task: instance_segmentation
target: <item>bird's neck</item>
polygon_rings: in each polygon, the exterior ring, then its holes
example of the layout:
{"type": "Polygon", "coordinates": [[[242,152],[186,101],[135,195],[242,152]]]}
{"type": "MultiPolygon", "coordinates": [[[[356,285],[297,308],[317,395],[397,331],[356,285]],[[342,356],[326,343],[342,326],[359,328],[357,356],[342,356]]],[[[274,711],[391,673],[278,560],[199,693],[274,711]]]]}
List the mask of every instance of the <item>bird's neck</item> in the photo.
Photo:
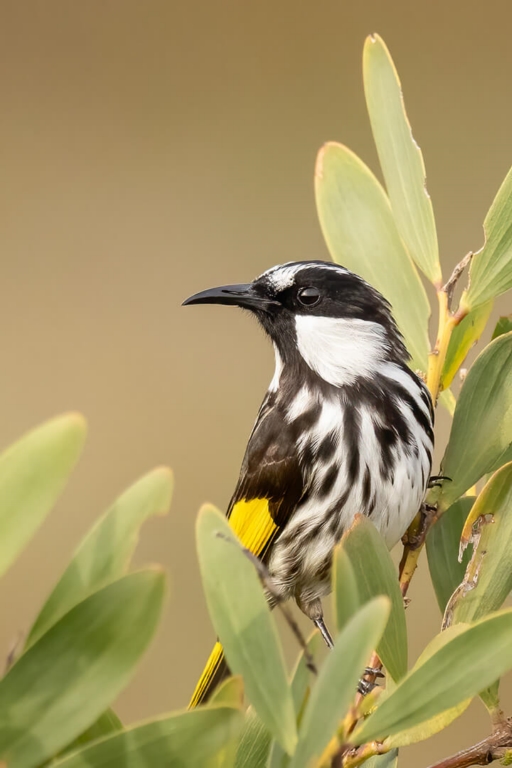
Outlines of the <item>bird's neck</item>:
{"type": "Polygon", "coordinates": [[[299,380],[316,379],[335,388],[340,388],[353,385],[357,380],[375,378],[384,367],[394,363],[400,366],[407,360],[407,354],[398,334],[395,343],[388,330],[380,324],[351,318],[329,318],[306,316],[297,316],[296,321],[294,339],[287,338],[274,343],[276,358],[275,372],[270,386],[271,390],[277,389],[284,372],[287,376],[295,376],[299,380]]]}

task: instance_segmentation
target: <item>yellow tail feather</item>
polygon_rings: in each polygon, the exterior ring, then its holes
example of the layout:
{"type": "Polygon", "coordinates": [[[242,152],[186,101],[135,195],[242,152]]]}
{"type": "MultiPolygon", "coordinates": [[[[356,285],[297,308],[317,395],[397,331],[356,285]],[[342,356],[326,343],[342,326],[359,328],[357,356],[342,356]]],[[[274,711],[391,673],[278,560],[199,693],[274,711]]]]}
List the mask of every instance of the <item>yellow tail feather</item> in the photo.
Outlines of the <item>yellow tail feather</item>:
{"type": "MultiPolygon", "coordinates": [[[[229,514],[229,521],[230,525],[241,541],[244,547],[255,555],[260,556],[271,543],[277,534],[279,529],[270,512],[268,499],[262,498],[249,499],[241,499],[235,503],[229,514]]],[[[227,673],[227,669],[221,644],[217,642],[214,647],[190,701],[189,708],[194,708],[203,702],[227,673]]]]}
{"type": "Polygon", "coordinates": [[[198,706],[203,700],[215,683],[215,678],[221,667],[224,657],[223,650],[221,644],[217,641],[207,662],[203,672],[197,684],[189,704],[189,709],[198,706]]]}

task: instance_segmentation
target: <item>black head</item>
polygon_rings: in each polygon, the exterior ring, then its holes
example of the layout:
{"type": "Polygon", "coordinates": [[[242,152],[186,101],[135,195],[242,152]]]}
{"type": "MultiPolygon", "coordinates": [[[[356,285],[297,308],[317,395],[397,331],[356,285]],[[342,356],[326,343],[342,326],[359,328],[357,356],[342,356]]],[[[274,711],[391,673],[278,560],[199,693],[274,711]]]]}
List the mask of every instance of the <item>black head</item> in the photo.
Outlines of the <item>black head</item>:
{"type": "Polygon", "coordinates": [[[235,305],[249,310],[256,315],[264,328],[277,346],[284,360],[290,359],[296,349],[298,324],[304,324],[300,318],[310,317],[339,319],[373,324],[381,329],[380,334],[392,357],[406,360],[408,356],[401,337],[391,313],[391,307],[381,294],[360,277],[341,266],[330,262],[309,261],[289,263],[272,268],[248,284],[224,286],[204,291],[187,299],[183,304],[212,303],[235,305]]]}

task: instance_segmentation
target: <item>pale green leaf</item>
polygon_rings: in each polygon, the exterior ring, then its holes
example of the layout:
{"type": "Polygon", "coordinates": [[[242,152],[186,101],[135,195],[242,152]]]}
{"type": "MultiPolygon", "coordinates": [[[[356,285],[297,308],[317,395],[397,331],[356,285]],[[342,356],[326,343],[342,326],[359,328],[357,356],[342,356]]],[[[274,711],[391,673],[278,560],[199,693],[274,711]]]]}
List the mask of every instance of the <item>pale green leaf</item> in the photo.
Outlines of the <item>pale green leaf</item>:
{"type": "Polygon", "coordinates": [[[499,690],[500,680],[496,680],[493,684],[479,693],[481,699],[491,716],[500,708],[499,690]]]}
{"type": "Polygon", "coordinates": [[[372,652],[376,647],[384,630],[391,606],[387,597],[378,597],[368,603],[353,616],[337,637],[333,648],[326,658],[307,704],[302,721],[296,751],[290,763],[290,768],[306,768],[313,763],[314,758],[318,759],[338,728],[354,698],[356,687],[372,652]]]}
{"type": "Polygon", "coordinates": [[[454,329],[449,344],[441,377],[441,388],[445,389],[450,386],[451,382],[463,363],[470,349],[476,344],[485,328],[493,307],[493,301],[491,300],[474,308],[454,329]]]}
{"type": "Polygon", "coordinates": [[[461,306],[470,309],[500,295],[512,287],[512,168],[508,173],[493,202],[484,222],[485,243],[482,249],[472,257],[469,275],[469,289],[463,293],[461,300],[461,306]]]}
{"type": "MultiPolygon", "coordinates": [[[[377,595],[386,595],[391,600],[391,613],[384,632],[377,648],[378,654],[391,677],[396,681],[407,673],[407,634],[405,612],[398,579],[398,574],[382,537],[369,519],[362,515],[358,515],[354,523],[343,537],[341,545],[348,556],[354,573],[359,602],[363,604],[377,595]]],[[[343,594],[344,587],[340,578],[337,583],[336,603],[338,616],[344,599],[343,594]]]]}
{"type": "Polygon", "coordinates": [[[402,730],[385,740],[385,744],[389,747],[405,747],[428,739],[446,728],[466,711],[471,703],[472,699],[468,698],[457,705],[441,712],[433,717],[411,728],[402,730]]]}
{"type": "MultiPolygon", "coordinates": [[[[407,746],[427,739],[445,728],[461,715],[469,706],[472,699],[468,698],[453,707],[443,711],[431,718],[411,728],[403,730],[386,740],[386,746],[400,747],[407,746]]],[[[442,647],[453,638],[465,631],[466,625],[461,624],[449,628],[434,637],[421,654],[416,663],[414,669],[416,669],[430,658],[442,647]]]]}
{"type": "Polygon", "coordinates": [[[56,621],[76,604],[93,592],[121,576],[127,568],[138,541],[140,527],[149,516],[166,513],[170,504],[173,484],[172,472],[166,468],[158,468],[143,477],[123,493],[104,515],[98,520],[79,546],[70,563],[40,612],[28,636],[27,647],[33,644],[56,621]]]}
{"type": "Polygon", "coordinates": [[[165,716],[131,728],[111,737],[98,742],[57,762],[53,768],[190,768],[232,768],[237,740],[243,720],[242,714],[233,707],[200,707],[188,712],[165,716]]]}
{"type": "Polygon", "coordinates": [[[398,750],[394,749],[389,752],[383,755],[373,757],[365,761],[362,765],[364,765],[364,768],[397,768],[398,764],[398,750]]]}
{"type": "Polygon", "coordinates": [[[212,705],[231,706],[241,708],[243,704],[244,693],[243,684],[243,679],[239,676],[233,676],[223,680],[213,692],[208,703],[212,705]]]}
{"type": "Polygon", "coordinates": [[[507,316],[501,316],[498,321],[493,332],[491,340],[493,340],[499,336],[512,331],[512,314],[507,316]]]}
{"type": "Polygon", "coordinates": [[[359,595],[356,577],[349,555],[341,542],[336,547],[334,552],[333,563],[332,577],[334,604],[334,614],[337,631],[339,632],[362,605],[359,595]]]}
{"type": "Polygon", "coordinates": [[[394,316],[403,335],[412,358],[411,366],[426,371],[429,346],[427,331],[430,310],[426,293],[416,269],[399,236],[388,199],[381,185],[365,164],[347,148],[339,144],[329,143],[320,150],[317,160],[315,175],[316,204],[322,230],[332,259],[358,274],[381,292],[392,305],[394,316]]]}
{"type": "Polygon", "coordinates": [[[0,576],[4,574],[40,526],[54,505],[81,453],[86,435],[86,424],[81,414],[69,413],[47,422],[27,434],[0,455],[0,576]]]}
{"type": "MultiPolygon", "coordinates": [[[[316,675],[308,668],[306,654],[302,651],[292,676],[292,695],[297,718],[297,723],[299,727],[302,720],[303,713],[313,685],[316,679],[316,675]]],[[[286,754],[280,745],[274,740],[272,744],[269,758],[267,768],[287,768],[290,762],[290,758],[286,754]]],[[[307,647],[309,652],[313,658],[316,666],[318,667],[318,658],[320,650],[324,648],[323,640],[319,632],[316,629],[307,642],[307,647]]]]}
{"type": "Polygon", "coordinates": [[[272,742],[271,734],[262,722],[253,708],[250,706],[245,715],[244,723],[237,747],[235,765],[236,768],[260,768],[260,766],[266,766],[272,742]]]}
{"type": "Polygon", "coordinates": [[[141,656],[155,633],[163,604],[165,581],[163,572],[153,569],[128,575],[96,592],[67,613],[19,659],[0,682],[0,756],[13,768],[33,768],[55,754],[94,723],[129,681],[141,656]]]}
{"type": "Polygon", "coordinates": [[[67,755],[80,749],[91,742],[118,732],[123,730],[123,726],[119,718],[112,709],[108,709],[90,726],[59,753],[58,758],[60,759],[65,755],[67,755]]]}
{"type": "Polygon", "coordinates": [[[426,547],[430,574],[440,609],[443,613],[450,598],[455,590],[462,582],[471,553],[469,549],[465,550],[461,563],[459,558],[460,539],[463,527],[476,497],[463,497],[453,504],[430,528],[426,540],[426,547]]]}
{"type": "Polygon", "coordinates": [[[447,642],[423,663],[412,669],[408,675],[353,734],[350,739],[355,745],[376,739],[382,740],[428,721],[445,711],[476,695],[512,667],[512,611],[506,610],[491,616],[465,629],[447,642]]]}
{"type": "Polygon", "coordinates": [[[452,482],[444,482],[440,496],[440,507],[445,510],[459,497],[487,473],[496,469],[509,459],[509,453],[512,449],[512,332],[498,337],[481,352],[467,374],[458,399],[449,440],[442,463],[442,473],[450,478],[452,482]]]}
{"type": "Polygon", "coordinates": [[[443,406],[452,418],[453,418],[454,413],[456,405],[456,400],[451,389],[446,389],[441,392],[438,399],[438,402],[443,405],[443,406]]]}
{"type": "Polygon", "coordinates": [[[374,138],[398,230],[412,258],[433,284],[440,285],[442,280],[436,229],[432,204],[426,188],[425,167],[421,151],[413,137],[405,109],[400,81],[392,59],[382,39],[377,34],[367,38],[364,49],[363,62],[365,95],[374,138]]]}
{"type": "Polygon", "coordinates": [[[493,475],[478,497],[472,511],[472,517],[479,520],[479,535],[464,582],[464,587],[455,595],[451,605],[454,622],[472,622],[500,608],[512,589],[512,462],[509,462],[493,475]]]}
{"type": "Polygon", "coordinates": [[[263,723],[289,754],[293,752],[297,738],[294,709],[281,646],[276,626],[254,565],[242,550],[241,545],[224,516],[213,507],[205,506],[200,512],[197,528],[197,542],[201,572],[208,607],[214,628],[222,643],[229,666],[233,673],[242,675],[246,694],[263,723]]]}

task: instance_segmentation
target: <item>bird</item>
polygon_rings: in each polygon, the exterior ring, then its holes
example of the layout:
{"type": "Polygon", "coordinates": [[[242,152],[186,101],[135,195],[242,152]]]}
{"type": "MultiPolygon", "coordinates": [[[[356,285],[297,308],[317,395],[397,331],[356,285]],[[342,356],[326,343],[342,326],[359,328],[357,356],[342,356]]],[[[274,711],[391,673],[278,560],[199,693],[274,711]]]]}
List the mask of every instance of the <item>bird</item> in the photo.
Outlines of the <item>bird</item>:
{"type": "MultiPolygon", "coordinates": [[[[237,484],[227,510],[228,521],[244,546],[265,565],[273,588],[266,595],[271,605],[291,598],[320,631],[329,648],[334,643],[324,620],[321,598],[329,593],[333,550],[359,513],[372,520],[390,549],[401,539],[422,505],[429,482],[432,463],[434,410],[430,394],[421,377],[408,366],[410,357],[387,300],[363,278],[335,262],[297,260],[270,268],[250,283],[223,286],[202,291],[184,300],[183,305],[204,304],[234,305],[254,314],[274,346],[275,370],[248,441],[237,484]]],[[[220,643],[216,643],[188,706],[194,707],[206,701],[220,682],[230,673],[220,643]]]]}

